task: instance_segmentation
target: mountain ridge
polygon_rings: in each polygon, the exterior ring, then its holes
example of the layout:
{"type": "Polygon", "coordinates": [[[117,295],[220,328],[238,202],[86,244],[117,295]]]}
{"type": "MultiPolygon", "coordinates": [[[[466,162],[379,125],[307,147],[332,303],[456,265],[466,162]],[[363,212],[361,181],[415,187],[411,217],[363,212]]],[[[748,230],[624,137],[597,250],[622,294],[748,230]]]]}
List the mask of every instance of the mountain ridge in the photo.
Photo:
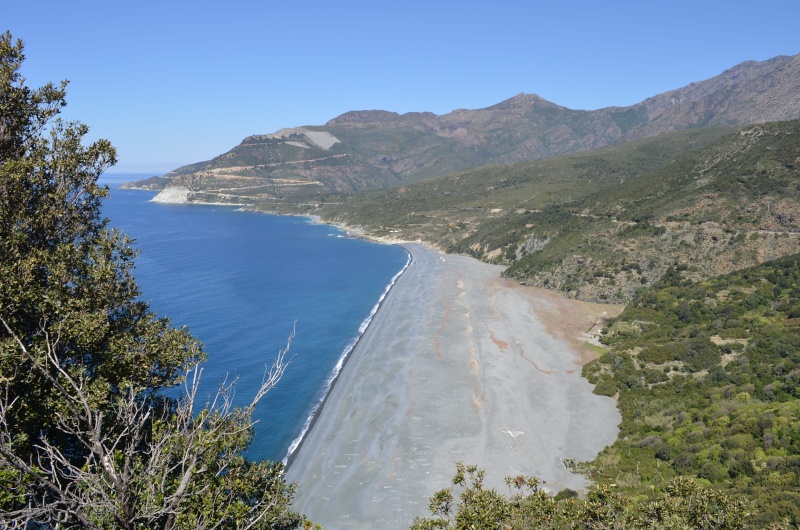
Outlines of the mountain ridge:
{"type": "Polygon", "coordinates": [[[346,193],[398,186],[477,167],[541,159],[599,148],[685,129],[707,126],[738,126],[800,118],[800,55],[776,57],[763,62],[745,61],[712,78],[659,94],[627,107],[607,107],[596,110],[573,110],[532,94],[521,93],[483,109],[457,109],[442,115],[426,112],[399,113],[382,110],[347,111],[323,124],[283,129],[271,134],[251,135],[229,151],[207,161],[177,168],[163,177],[137,185],[159,190],[168,186],[185,188],[188,202],[226,202],[252,204],[268,204],[289,199],[317,197],[331,192],[346,193]],[[323,144],[313,141],[313,134],[328,139],[323,144]]]}

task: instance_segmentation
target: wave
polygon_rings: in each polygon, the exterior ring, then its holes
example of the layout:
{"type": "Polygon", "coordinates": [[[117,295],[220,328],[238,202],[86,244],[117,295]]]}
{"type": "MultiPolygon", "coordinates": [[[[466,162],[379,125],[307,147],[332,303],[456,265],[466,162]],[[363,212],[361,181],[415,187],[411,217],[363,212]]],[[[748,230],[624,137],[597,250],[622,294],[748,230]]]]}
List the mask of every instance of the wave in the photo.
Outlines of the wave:
{"type": "Polygon", "coordinates": [[[369,314],[360,325],[356,335],[345,347],[342,354],[339,359],[330,376],[326,381],[322,396],[312,409],[301,430],[300,434],[292,441],[282,462],[287,465],[294,452],[298,449],[306,435],[313,425],[317,418],[317,414],[327,398],[334,384],[346,362],[350,354],[358,343],[370,324],[374,316],[380,308],[384,300],[401,275],[408,269],[412,262],[412,254],[406,250],[408,257],[407,261],[403,268],[393,276],[369,314]]]}

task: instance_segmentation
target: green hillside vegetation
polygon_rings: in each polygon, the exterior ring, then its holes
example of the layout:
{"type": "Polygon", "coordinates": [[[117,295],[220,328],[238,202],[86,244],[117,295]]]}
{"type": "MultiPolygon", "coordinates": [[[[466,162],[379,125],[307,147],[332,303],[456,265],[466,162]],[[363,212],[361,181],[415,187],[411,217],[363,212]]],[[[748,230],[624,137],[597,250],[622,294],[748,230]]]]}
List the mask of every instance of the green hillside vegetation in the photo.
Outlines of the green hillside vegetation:
{"type": "MultiPolygon", "coordinates": [[[[504,214],[522,209],[536,209],[556,204],[562,204],[618,184],[620,180],[632,179],[664,165],[676,157],[716,140],[732,129],[709,128],[674,133],[665,136],[563,157],[476,169],[397,188],[350,195],[325,195],[311,203],[290,203],[289,208],[318,213],[326,218],[368,227],[377,235],[388,234],[387,226],[410,238],[423,233],[431,234],[431,242],[444,246],[451,245],[474,231],[475,227],[496,216],[489,210],[499,210],[504,214]],[[466,230],[454,232],[450,224],[463,223],[466,230]],[[426,220],[423,230],[414,230],[421,225],[420,216],[426,220]]],[[[262,205],[262,209],[280,209],[280,205],[262,205]]]]}
{"type": "Polygon", "coordinates": [[[658,278],[674,263],[690,264],[689,274],[696,279],[711,277],[799,251],[800,215],[798,161],[800,157],[800,120],[756,126],[728,136],[705,149],[678,160],[630,182],[577,200],[561,208],[552,208],[523,222],[545,234],[555,243],[544,247],[541,252],[530,252],[510,262],[508,276],[529,283],[552,286],[579,297],[626,301],[635,293],[636,288],[658,278]]]}
{"type": "Polygon", "coordinates": [[[800,320],[800,255],[794,255],[702,282],[685,279],[686,267],[670,268],[658,282],[637,295],[621,315],[616,318],[602,339],[610,351],[585,366],[584,375],[593,383],[597,394],[616,396],[623,418],[618,441],[583,468],[596,482],[614,483],[635,500],[663,490],[675,476],[694,476],[702,483],[747,496],[755,502],[759,516],[752,522],[758,527],[788,518],[794,526],[800,524],[800,320]]]}
{"type": "Polygon", "coordinates": [[[697,129],[575,155],[541,161],[483,168],[393,189],[355,195],[331,195],[314,202],[287,204],[270,210],[317,214],[326,220],[364,229],[368,235],[406,240],[422,240],[440,248],[508,266],[505,275],[523,283],[557,289],[570,296],[593,300],[624,302],[631,299],[638,289],[655,281],[674,263],[690,263],[693,278],[707,278],[800,251],[800,203],[797,199],[800,120],[754,126],[734,133],[724,129],[697,129]]]}

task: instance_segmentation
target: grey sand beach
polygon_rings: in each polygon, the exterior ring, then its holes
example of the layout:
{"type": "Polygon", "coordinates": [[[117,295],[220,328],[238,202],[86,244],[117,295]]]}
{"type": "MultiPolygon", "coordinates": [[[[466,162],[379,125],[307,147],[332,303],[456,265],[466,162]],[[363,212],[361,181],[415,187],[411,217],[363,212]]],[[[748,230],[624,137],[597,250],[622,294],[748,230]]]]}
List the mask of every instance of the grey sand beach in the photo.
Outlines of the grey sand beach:
{"type": "Polygon", "coordinates": [[[404,245],[414,255],[412,265],[398,280],[346,364],[304,442],[293,457],[286,479],[300,483],[294,507],[327,528],[407,528],[416,516],[427,515],[428,498],[439,489],[449,486],[458,460],[487,469],[486,485],[505,492],[504,476],[523,474],[540,477],[550,490],[585,488],[586,479],[567,470],[563,459],[588,460],[616,439],[620,418],[613,399],[594,395],[590,384],[580,376],[581,359],[573,343],[545,328],[545,320],[569,319],[570,303],[554,306],[554,296],[538,296],[535,291],[500,278],[501,267],[489,265],[467,257],[442,254],[419,244],[404,245]]]}

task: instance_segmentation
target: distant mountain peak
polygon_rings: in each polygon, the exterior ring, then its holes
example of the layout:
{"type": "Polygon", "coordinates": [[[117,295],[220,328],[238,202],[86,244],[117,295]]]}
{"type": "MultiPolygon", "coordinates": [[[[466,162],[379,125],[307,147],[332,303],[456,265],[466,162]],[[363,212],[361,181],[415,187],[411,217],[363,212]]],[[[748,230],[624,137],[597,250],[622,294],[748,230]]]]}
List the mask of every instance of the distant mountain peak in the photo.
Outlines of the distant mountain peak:
{"type": "Polygon", "coordinates": [[[349,111],[338,116],[327,122],[325,126],[331,126],[347,124],[386,123],[396,121],[402,116],[398,113],[384,110],[360,110],[356,111],[349,111]]]}
{"type": "Polygon", "coordinates": [[[534,93],[527,93],[522,92],[510,98],[487,108],[490,109],[516,109],[529,110],[534,108],[555,109],[566,109],[566,107],[561,106],[543,98],[534,93]]]}

